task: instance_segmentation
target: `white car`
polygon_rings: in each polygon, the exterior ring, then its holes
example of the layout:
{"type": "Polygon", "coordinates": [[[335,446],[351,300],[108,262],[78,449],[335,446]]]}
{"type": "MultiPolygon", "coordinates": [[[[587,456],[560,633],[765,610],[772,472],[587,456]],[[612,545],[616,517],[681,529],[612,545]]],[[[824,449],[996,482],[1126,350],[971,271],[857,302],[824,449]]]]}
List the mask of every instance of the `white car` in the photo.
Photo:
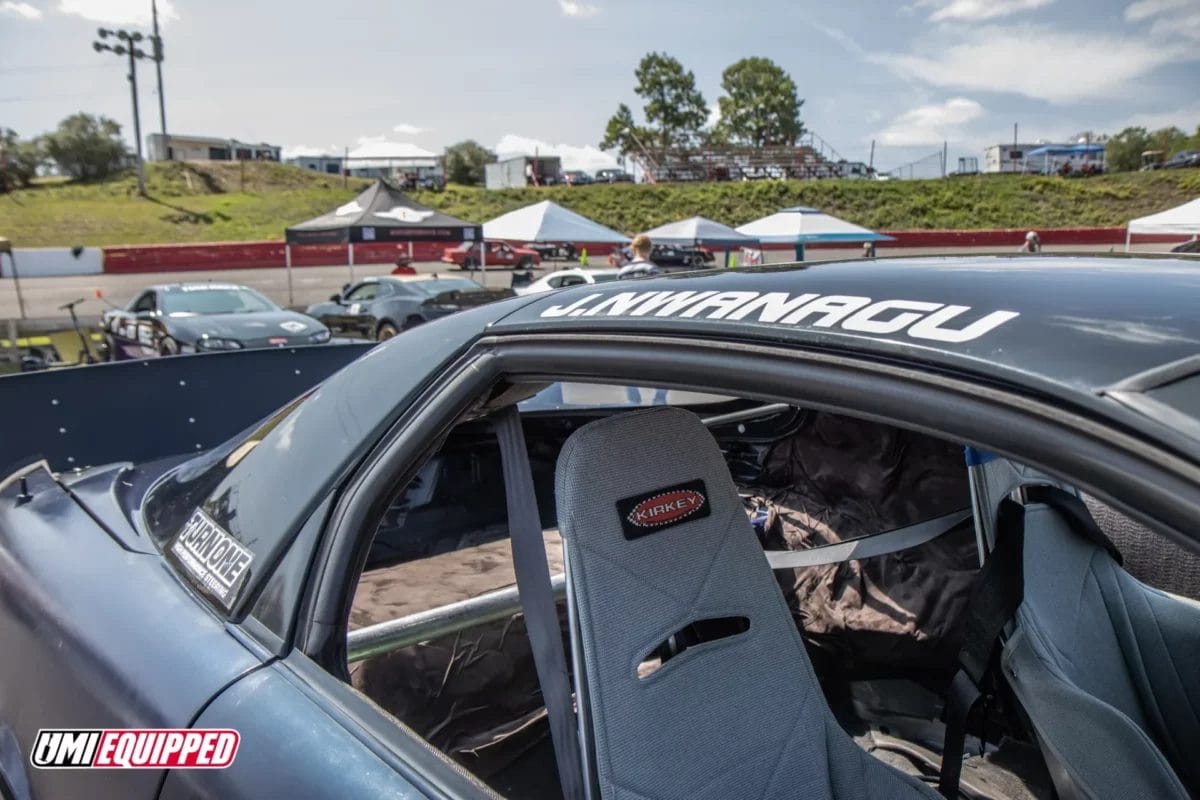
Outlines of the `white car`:
{"type": "Polygon", "coordinates": [[[514,286],[513,291],[518,295],[522,295],[546,292],[565,287],[577,285],[603,283],[617,280],[619,269],[613,268],[584,269],[580,268],[570,268],[550,273],[525,286],[514,286]]]}

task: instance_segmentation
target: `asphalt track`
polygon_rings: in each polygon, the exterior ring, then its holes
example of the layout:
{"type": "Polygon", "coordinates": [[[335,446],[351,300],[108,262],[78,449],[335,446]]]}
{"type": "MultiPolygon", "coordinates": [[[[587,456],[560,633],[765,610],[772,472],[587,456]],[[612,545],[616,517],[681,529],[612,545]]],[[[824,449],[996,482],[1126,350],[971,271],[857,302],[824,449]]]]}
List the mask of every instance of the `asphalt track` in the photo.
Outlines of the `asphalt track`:
{"type": "MultiPolygon", "coordinates": [[[[94,321],[109,303],[123,306],[143,287],[158,283],[208,280],[252,286],[284,306],[289,304],[286,270],[272,269],[223,270],[164,273],[27,278],[20,280],[26,318],[50,323],[55,319],[66,319],[66,313],[57,309],[63,304],[81,298],[86,300],[76,311],[86,323],[94,321]],[[97,289],[104,299],[96,299],[97,289]]],[[[293,298],[290,304],[299,307],[326,300],[352,278],[350,267],[338,266],[297,268],[293,270],[293,298]]],[[[877,257],[1006,254],[1017,252],[1015,248],[999,251],[993,248],[878,248],[877,257]]],[[[509,269],[488,270],[486,274],[459,271],[447,264],[431,262],[414,265],[422,273],[481,278],[490,287],[508,287],[513,274],[509,269]]],[[[13,279],[0,279],[0,320],[19,318],[13,279]]],[[[809,250],[809,261],[842,260],[857,257],[857,249],[809,250]]],[[[1107,253],[1115,249],[1108,246],[1073,245],[1045,249],[1047,253],[1107,253]]],[[[358,278],[388,273],[388,264],[354,266],[353,277],[358,278]]],[[[782,263],[793,260],[789,251],[770,251],[766,254],[768,263],[782,263]]],[[[547,262],[538,274],[579,265],[565,262],[547,262]]],[[[1134,252],[1156,252],[1162,245],[1134,246],[1134,252]]],[[[591,266],[607,266],[606,258],[594,258],[591,266]]]]}

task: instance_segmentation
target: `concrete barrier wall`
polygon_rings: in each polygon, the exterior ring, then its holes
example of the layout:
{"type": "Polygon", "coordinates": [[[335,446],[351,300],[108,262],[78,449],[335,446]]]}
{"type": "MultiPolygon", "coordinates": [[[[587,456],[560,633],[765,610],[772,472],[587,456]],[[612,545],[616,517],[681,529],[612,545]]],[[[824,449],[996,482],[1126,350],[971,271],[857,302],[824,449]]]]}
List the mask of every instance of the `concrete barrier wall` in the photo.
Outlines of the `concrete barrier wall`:
{"type": "MultiPolygon", "coordinates": [[[[242,242],[124,246],[103,248],[103,273],[138,273],[284,267],[285,250],[283,241],[242,242]]],[[[883,231],[896,238],[894,242],[881,243],[882,248],[911,248],[993,247],[999,250],[1018,249],[1028,229],[883,231]]],[[[1126,228],[1120,227],[1036,229],[1044,245],[1083,245],[1124,246],[1126,228]]],[[[347,246],[343,244],[292,246],[293,267],[323,266],[347,263],[347,246]]],[[[410,251],[407,243],[358,243],[354,245],[355,264],[389,264],[410,251]]],[[[437,261],[447,247],[445,243],[415,242],[412,246],[412,257],[418,261],[437,261]]],[[[587,249],[591,265],[603,264],[616,246],[611,244],[576,242],[576,250],[587,249]]],[[[1156,242],[1169,243],[1187,240],[1185,236],[1135,236],[1136,243],[1156,242]]],[[[862,242],[808,245],[818,249],[860,249],[862,242]]],[[[791,249],[792,245],[767,245],[765,249],[791,249]]],[[[19,262],[19,267],[25,275],[24,262],[19,262]]]]}
{"type": "MultiPolygon", "coordinates": [[[[99,274],[103,272],[104,255],[101,248],[84,248],[76,258],[70,248],[15,248],[14,253],[17,271],[20,277],[44,277],[99,274]]],[[[12,264],[7,257],[0,256],[0,277],[12,278],[12,264]]]]}

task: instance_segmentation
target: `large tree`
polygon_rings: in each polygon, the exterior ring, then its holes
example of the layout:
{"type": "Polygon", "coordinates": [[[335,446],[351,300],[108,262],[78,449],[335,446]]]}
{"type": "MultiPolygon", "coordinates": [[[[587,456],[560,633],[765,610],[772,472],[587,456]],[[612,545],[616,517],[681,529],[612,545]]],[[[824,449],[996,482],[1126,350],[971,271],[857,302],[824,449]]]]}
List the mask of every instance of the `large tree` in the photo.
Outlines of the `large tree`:
{"type": "Polygon", "coordinates": [[[56,130],[46,135],[43,140],[44,151],[47,157],[53,160],[65,174],[80,180],[91,180],[104,178],[122,168],[127,153],[118,123],[106,117],[90,115],[82,112],[68,117],[61,122],[56,130]]]}
{"type": "Polygon", "coordinates": [[[653,144],[663,149],[687,146],[699,140],[708,117],[708,108],[702,95],[696,86],[694,74],[684,68],[678,60],[668,55],[652,52],[643,57],[634,73],[638,83],[634,91],[645,101],[644,110],[647,127],[652,134],[653,144]]]}
{"type": "Polygon", "coordinates": [[[626,104],[622,103],[615,114],[611,117],[607,123],[604,136],[600,143],[600,148],[606,150],[616,149],[622,157],[637,151],[637,141],[643,141],[649,135],[643,130],[639,129],[636,124],[631,110],[626,104]]]}
{"type": "Polygon", "coordinates": [[[22,141],[12,129],[0,128],[0,192],[28,185],[34,176],[42,158],[40,141],[22,141]]]}
{"type": "Polygon", "coordinates": [[[722,77],[723,96],[718,99],[720,117],[716,131],[717,137],[735,143],[758,147],[773,145],[794,145],[804,130],[800,117],[800,109],[804,101],[798,97],[798,89],[792,78],[779,66],[767,58],[751,57],[740,60],[726,68],[722,77]]]}
{"type": "Polygon", "coordinates": [[[445,165],[448,181],[464,185],[479,185],[484,183],[486,165],[497,160],[496,155],[473,140],[465,140],[447,148],[445,154],[445,165]]]}
{"type": "Polygon", "coordinates": [[[1108,169],[1115,172],[1124,171],[1133,171],[1139,169],[1141,165],[1141,154],[1149,148],[1149,135],[1145,127],[1128,127],[1109,138],[1105,146],[1106,150],[1105,155],[1108,169]]]}

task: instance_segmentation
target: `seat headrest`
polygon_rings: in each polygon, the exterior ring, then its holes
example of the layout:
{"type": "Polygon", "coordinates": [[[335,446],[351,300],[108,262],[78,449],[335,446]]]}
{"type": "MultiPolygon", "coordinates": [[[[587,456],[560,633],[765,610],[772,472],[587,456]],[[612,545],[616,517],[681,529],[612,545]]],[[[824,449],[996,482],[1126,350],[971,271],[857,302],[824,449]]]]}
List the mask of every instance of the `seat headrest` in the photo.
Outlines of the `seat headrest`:
{"type": "Polygon", "coordinates": [[[582,427],[569,438],[559,456],[556,478],[560,530],[569,545],[604,553],[623,562],[644,562],[650,575],[657,571],[655,562],[666,555],[683,570],[688,568],[678,560],[691,558],[707,564],[732,523],[738,522],[750,529],[730,473],[717,443],[696,415],[678,408],[658,407],[613,416],[582,427]]]}

